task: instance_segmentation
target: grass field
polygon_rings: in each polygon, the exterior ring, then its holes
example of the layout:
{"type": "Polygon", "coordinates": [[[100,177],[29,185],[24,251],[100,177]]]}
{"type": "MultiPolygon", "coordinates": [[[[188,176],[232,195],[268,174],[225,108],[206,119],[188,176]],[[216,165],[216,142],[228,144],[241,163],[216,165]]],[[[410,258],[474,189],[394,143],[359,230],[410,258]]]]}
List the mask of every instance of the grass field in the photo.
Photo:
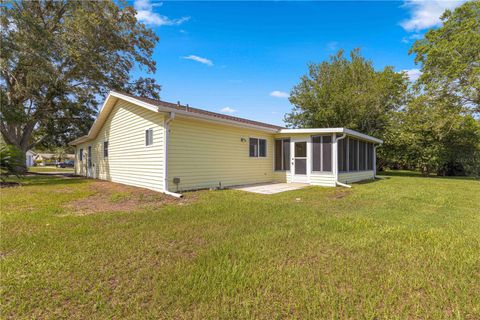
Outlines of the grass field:
{"type": "Polygon", "coordinates": [[[37,166],[35,167],[30,167],[29,166],[28,171],[33,173],[56,172],[62,172],[73,173],[75,169],[71,168],[58,168],[54,166],[47,166],[43,167],[41,166],[37,166]]]}
{"type": "MultiPolygon", "coordinates": [[[[85,214],[76,204],[87,199],[115,203],[142,203],[144,197],[125,192],[113,191],[109,196],[99,197],[102,189],[94,188],[92,180],[51,177],[29,177],[22,187],[1,189],[1,318],[90,319],[179,319],[277,319],[281,318],[320,319],[389,319],[480,319],[480,181],[456,178],[425,178],[404,172],[390,174],[380,181],[354,185],[352,189],[314,187],[273,195],[259,195],[230,190],[188,193],[185,199],[152,206],[140,206],[121,211],[122,206],[114,206],[116,211],[85,214]]],[[[166,201],[163,196],[153,201],[166,201]]]]}

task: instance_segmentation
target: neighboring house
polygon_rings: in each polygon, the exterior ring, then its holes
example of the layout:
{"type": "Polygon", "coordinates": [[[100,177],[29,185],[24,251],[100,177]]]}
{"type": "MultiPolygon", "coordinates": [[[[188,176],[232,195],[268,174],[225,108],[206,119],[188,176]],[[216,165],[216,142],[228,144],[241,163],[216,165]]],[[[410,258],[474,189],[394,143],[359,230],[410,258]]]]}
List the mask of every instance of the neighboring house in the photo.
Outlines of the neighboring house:
{"type": "Polygon", "coordinates": [[[213,188],[275,181],[284,182],[297,182],[325,186],[332,186],[375,178],[375,149],[382,141],[373,137],[345,128],[325,128],[291,129],[166,102],[139,97],[111,91],[88,134],[71,142],[76,148],[77,160],[75,164],[76,174],[150,189],[166,193],[205,188],[213,188]]]}
{"type": "Polygon", "coordinates": [[[29,149],[26,153],[26,165],[27,167],[31,167],[34,166],[35,161],[34,160],[36,155],[38,155],[34,152],[30,150],[29,149]]]}
{"type": "Polygon", "coordinates": [[[53,153],[37,153],[34,158],[34,162],[41,166],[51,165],[55,165],[60,162],[62,162],[66,160],[75,160],[75,154],[64,154],[60,157],[60,161],[57,154],[53,153]]]}

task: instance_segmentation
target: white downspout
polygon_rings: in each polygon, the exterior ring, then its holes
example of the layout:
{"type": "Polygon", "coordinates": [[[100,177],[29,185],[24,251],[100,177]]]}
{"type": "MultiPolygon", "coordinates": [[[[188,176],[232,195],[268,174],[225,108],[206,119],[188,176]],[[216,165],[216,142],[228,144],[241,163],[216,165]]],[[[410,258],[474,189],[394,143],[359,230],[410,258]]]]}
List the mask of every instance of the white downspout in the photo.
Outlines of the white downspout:
{"type": "Polygon", "coordinates": [[[335,180],[335,184],[341,186],[348,188],[351,188],[351,186],[338,181],[338,141],[343,139],[346,137],[346,133],[342,133],[344,134],[342,136],[335,139],[335,144],[334,142],[335,147],[334,154],[334,168],[335,168],[334,172],[335,180]]]}
{"type": "Polygon", "coordinates": [[[168,190],[168,155],[169,133],[169,123],[175,119],[175,112],[170,112],[169,116],[164,122],[164,157],[163,161],[164,167],[164,178],[163,193],[179,198],[182,197],[182,194],[172,192],[168,190]]]}

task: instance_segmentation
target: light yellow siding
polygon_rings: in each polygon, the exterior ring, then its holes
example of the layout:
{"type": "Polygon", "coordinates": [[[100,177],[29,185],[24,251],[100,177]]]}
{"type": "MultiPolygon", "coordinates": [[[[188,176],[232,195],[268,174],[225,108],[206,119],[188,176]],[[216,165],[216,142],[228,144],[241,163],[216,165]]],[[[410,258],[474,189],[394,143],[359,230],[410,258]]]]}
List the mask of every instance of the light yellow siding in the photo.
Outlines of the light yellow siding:
{"type": "Polygon", "coordinates": [[[349,184],[350,183],[352,183],[364,180],[373,179],[374,177],[374,172],[372,171],[359,171],[357,172],[339,173],[338,177],[338,181],[349,184]]]}
{"type": "Polygon", "coordinates": [[[290,180],[290,171],[274,171],[273,176],[275,182],[289,182],[290,180]]]}
{"type": "Polygon", "coordinates": [[[194,189],[219,187],[274,181],[273,170],[273,134],[258,131],[198,120],[177,117],[169,125],[168,166],[168,178],[169,190],[174,192],[194,189]],[[267,139],[267,156],[257,158],[249,157],[249,137],[267,139]],[[174,178],[181,178],[178,186],[172,182],[174,178]]]}
{"type": "Polygon", "coordinates": [[[164,175],[163,157],[164,153],[164,115],[124,101],[120,101],[115,105],[98,135],[94,140],[76,146],[77,158],[75,169],[77,174],[85,175],[87,160],[86,155],[81,162],[78,157],[79,151],[82,147],[85,156],[88,151],[88,146],[92,145],[92,177],[105,180],[151,189],[157,191],[163,191],[164,175]],[[145,130],[153,128],[153,144],[145,147],[145,130]],[[103,148],[104,141],[108,141],[108,157],[104,157],[103,148]]]}

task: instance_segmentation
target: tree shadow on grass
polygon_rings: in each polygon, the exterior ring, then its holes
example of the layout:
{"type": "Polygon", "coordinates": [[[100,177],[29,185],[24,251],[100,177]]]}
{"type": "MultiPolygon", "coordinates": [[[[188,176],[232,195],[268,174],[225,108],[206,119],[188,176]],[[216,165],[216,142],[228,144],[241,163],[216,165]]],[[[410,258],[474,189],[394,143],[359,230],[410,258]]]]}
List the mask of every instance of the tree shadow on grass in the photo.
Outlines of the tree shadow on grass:
{"type": "Polygon", "coordinates": [[[374,179],[363,180],[356,182],[350,183],[353,185],[362,185],[374,183],[384,180],[392,179],[389,177],[384,177],[378,178],[378,177],[374,179]]]}
{"type": "Polygon", "coordinates": [[[436,179],[457,180],[464,180],[477,181],[479,180],[474,177],[462,176],[440,176],[434,175],[424,176],[419,172],[415,171],[395,170],[391,170],[387,171],[377,172],[377,175],[387,177],[385,178],[392,177],[411,177],[429,179],[436,179]]]}
{"type": "Polygon", "coordinates": [[[70,185],[82,183],[86,181],[86,179],[82,177],[71,177],[39,175],[30,175],[17,179],[13,180],[20,183],[22,187],[23,186],[37,186],[44,185],[42,186],[61,185],[70,185]]]}

